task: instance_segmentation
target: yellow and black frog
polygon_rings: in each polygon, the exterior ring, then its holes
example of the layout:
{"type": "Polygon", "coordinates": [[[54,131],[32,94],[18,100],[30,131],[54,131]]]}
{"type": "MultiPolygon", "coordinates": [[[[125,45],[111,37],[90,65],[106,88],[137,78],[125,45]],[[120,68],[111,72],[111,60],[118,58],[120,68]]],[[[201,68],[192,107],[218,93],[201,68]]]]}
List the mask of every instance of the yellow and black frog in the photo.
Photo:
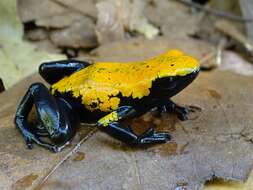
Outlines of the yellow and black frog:
{"type": "Polygon", "coordinates": [[[32,143],[36,143],[55,152],[61,151],[69,142],[76,132],[80,122],[96,121],[96,126],[112,136],[122,141],[131,145],[140,145],[154,143],[164,143],[170,140],[170,135],[165,132],[156,132],[151,128],[142,134],[137,136],[129,127],[123,127],[121,121],[127,118],[131,118],[139,116],[153,108],[157,108],[158,112],[167,111],[176,112],[181,120],[187,119],[188,110],[173,103],[169,98],[177,94],[194,80],[199,71],[199,64],[197,60],[177,50],[172,50],[143,62],[123,63],[99,62],[92,64],[85,62],[73,60],[50,62],[41,64],[39,68],[39,73],[51,86],[49,91],[42,83],[35,83],[30,86],[17,109],[15,120],[16,127],[20,130],[26,142],[28,148],[32,148],[32,143]],[[29,123],[27,118],[34,105],[37,113],[37,120],[36,124],[29,123]],[[53,144],[43,141],[41,137],[47,137],[51,140],[53,144]]]}

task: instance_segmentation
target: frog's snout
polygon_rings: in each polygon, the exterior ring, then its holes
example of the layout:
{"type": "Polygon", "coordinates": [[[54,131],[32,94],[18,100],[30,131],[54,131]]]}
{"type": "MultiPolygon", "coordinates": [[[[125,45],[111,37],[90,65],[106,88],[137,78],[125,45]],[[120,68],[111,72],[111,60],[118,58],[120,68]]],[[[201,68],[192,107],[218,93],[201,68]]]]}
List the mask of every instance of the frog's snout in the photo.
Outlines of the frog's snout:
{"type": "Polygon", "coordinates": [[[193,70],[193,72],[189,74],[191,78],[195,79],[199,73],[200,69],[198,66],[197,68],[193,70]]]}
{"type": "Polygon", "coordinates": [[[184,76],[178,77],[176,81],[179,83],[176,85],[176,86],[181,89],[183,89],[191,83],[198,75],[200,70],[198,69],[194,69],[192,72],[184,76]]]}

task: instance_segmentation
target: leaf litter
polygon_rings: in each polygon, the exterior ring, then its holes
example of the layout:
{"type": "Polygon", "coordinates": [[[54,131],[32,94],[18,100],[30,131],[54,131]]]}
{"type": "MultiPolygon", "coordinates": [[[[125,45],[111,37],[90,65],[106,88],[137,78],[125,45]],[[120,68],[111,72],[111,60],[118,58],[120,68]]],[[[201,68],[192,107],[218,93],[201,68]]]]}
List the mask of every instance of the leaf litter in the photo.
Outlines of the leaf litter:
{"type": "MultiPolygon", "coordinates": [[[[81,181],[86,180],[88,188],[95,186],[98,190],[107,187],[112,189],[116,186],[128,189],[149,189],[154,188],[165,189],[202,189],[205,181],[214,177],[237,180],[245,180],[251,167],[252,159],[248,152],[251,152],[252,132],[249,127],[252,123],[247,111],[252,109],[247,102],[251,102],[250,89],[250,77],[244,77],[227,72],[216,72],[212,73],[203,73],[197,83],[181,94],[175,97],[180,103],[201,108],[202,109],[193,114],[191,121],[183,122],[178,121],[175,116],[163,115],[161,119],[149,113],[143,118],[130,121],[137,131],[142,127],[156,126],[158,130],[168,130],[174,137],[172,141],[164,145],[160,145],[143,149],[133,149],[99,132],[86,141],[80,151],[86,155],[80,164],[85,162],[85,166],[74,167],[74,159],[68,159],[46,181],[45,188],[58,187],[62,189],[77,189],[84,186],[81,181]],[[80,176],[75,181],[69,180],[73,176],[80,176]],[[92,151],[101,150],[101,155],[96,154],[92,151]],[[120,180],[117,182],[111,181],[110,177],[120,180]],[[62,171],[66,174],[61,180],[62,171]],[[236,88],[242,90],[239,94],[236,88]],[[241,103],[246,110],[242,110],[241,103]],[[91,176],[85,173],[90,171],[91,176]],[[99,179],[93,179],[96,175],[99,179]],[[88,162],[94,164],[89,166],[88,162]],[[244,87],[240,88],[239,83],[244,87]]],[[[82,50],[77,50],[82,53],[80,59],[125,61],[142,59],[150,57],[169,48],[179,48],[201,59],[206,56],[212,55],[210,60],[215,61],[216,53],[212,53],[214,48],[209,44],[198,47],[196,39],[191,41],[189,37],[196,28],[195,20],[187,12],[184,20],[179,14],[177,21],[173,23],[173,17],[167,20],[165,25],[151,14],[147,18],[159,27],[166,38],[156,38],[152,41],[136,39],[122,42],[109,43],[93,51],[91,55],[82,50]],[[170,28],[177,30],[171,33],[170,28]],[[177,29],[181,27],[186,29],[177,29]]],[[[7,184],[15,184],[29,176],[36,175],[40,176],[30,183],[28,188],[37,186],[55,164],[61,163],[64,157],[71,148],[55,156],[43,151],[34,149],[33,152],[35,156],[31,158],[30,151],[19,164],[17,157],[11,157],[7,152],[12,149],[14,154],[19,155],[24,148],[22,143],[14,148],[10,145],[4,148],[8,151],[0,151],[4,158],[9,158],[10,162],[1,162],[2,168],[9,168],[0,177],[7,184]],[[34,173],[25,168],[33,169],[34,173]],[[39,154],[42,158],[38,159],[39,154]]],[[[57,11],[52,11],[52,16],[63,15],[76,9],[78,14],[85,15],[92,19],[96,17],[95,3],[91,1],[91,12],[81,8],[79,0],[74,4],[67,0],[61,1],[56,0],[52,1],[43,1],[49,4],[53,2],[57,11]]],[[[1,111],[1,118],[3,126],[12,126],[11,120],[17,99],[3,104],[1,111]]],[[[18,97],[22,95],[31,81],[27,81],[15,90],[10,91],[18,97]],[[19,88],[20,92],[15,92],[19,88]]],[[[9,133],[3,130],[3,144],[11,139],[9,135],[13,134],[22,140],[12,127],[9,133]]],[[[43,16],[33,17],[29,22],[35,19],[36,23],[51,24],[46,18],[47,14],[43,16]]],[[[179,8],[185,14],[185,7],[168,3],[172,6],[171,11],[179,8]]],[[[11,27],[20,31],[19,24],[13,23],[11,27]]],[[[157,1],[159,6],[168,10],[167,4],[159,5],[162,1],[157,1]]],[[[1,97],[8,97],[9,92],[5,92],[1,97]]],[[[22,35],[22,31],[16,35],[20,40],[22,35]]],[[[68,21],[62,29],[68,28],[68,21]]],[[[72,147],[76,144],[78,140],[74,140],[72,147]]],[[[150,6],[155,5],[150,0],[150,6]]],[[[49,40],[44,38],[41,42],[49,40]]],[[[158,15],[165,12],[159,12],[158,8],[158,15]]],[[[87,134],[86,129],[83,134],[87,134]]]]}
{"type": "Polygon", "coordinates": [[[0,63],[1,70],[0,71],[0,75],[3,81],[5,87],[8,88],[19,80],[25,76],[27,76],[33,72],[37,71],[38,66],[41,62],[51,60],[64,59],[66,56],[57,54],[52,54],[45,52],[39,52],[30,44],[22,40],[23,32],[23,28],[16,14],[16,1],[12,0],[10,1],[4,0],[0,2],[0,63]]]}

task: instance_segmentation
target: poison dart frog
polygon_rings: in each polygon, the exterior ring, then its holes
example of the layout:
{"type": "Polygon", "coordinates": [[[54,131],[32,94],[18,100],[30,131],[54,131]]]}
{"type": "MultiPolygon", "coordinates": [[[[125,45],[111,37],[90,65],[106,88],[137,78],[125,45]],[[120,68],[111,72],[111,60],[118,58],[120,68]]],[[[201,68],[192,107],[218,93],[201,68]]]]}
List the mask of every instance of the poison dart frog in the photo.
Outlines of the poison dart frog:
{"type": "Polygon", "coordinates": [[[154,143],[164,143],[171,139],[170,134],[163,132],[156,132],[152,127],[140,135],[135,134],[131,127],[122,126],[122,119],[138,117],[153,108],[157,108],[159,112],[165,111],[176,112],[181,120],[187,119],[187,109],[176,104],[169,99],[178,93],[193,81],[199,73],[199,64],[197,60],[189,56],[178,50],[170,50],[170,51],[145,61],[126,63],[99,62],[92,64],[83,61],[69,60],[42,63],[39,68],[40,75],[51,85],[49,90],[43,83],[35,83],[31,85],[21,101],[16,111],[15,122],[17,128],[19,129],[23,136],[28,148],[32,148],[32,144],[35,143],[54,152],[59,152],[68,144],[75,134],[80,123],[91,121],[95,122],[98,128],[112,136],[128,144],[135,146],[154,143]],[[37,118],[35,123],[28,122],[28,116],[33,106],[35,107],[37,118]],[[48,137],[51,142],[43,141],[43,137],[48,137]]]}

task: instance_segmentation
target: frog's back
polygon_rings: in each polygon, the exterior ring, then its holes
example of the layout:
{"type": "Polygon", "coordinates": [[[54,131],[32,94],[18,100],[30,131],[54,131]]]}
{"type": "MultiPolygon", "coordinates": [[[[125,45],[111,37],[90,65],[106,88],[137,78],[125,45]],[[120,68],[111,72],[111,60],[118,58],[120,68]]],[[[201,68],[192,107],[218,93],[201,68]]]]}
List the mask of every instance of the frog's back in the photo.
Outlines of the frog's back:
{"type": "Polygon", "coordinates": [[[166,54],[160,56],[143,62],[127,63],[119,63],[99,62],[89,66],[69,76],[64,78],[52,86],[52,92],[67,93],[71,93],[73,97],[79,98],[80,96],[83,105],[90,111],[98,110],[106,112],[117,109],[123,96],[125,98],[140,99],[149,95],[152,82],[158,78],[168,75],[173,76],[177,75],[176,70],[176,64],[185,61],[185,59],[190,59],[194,62],[195,61],[192,57],[184,56],[180,51],[171,51],[169,56],[166,54]]]}

